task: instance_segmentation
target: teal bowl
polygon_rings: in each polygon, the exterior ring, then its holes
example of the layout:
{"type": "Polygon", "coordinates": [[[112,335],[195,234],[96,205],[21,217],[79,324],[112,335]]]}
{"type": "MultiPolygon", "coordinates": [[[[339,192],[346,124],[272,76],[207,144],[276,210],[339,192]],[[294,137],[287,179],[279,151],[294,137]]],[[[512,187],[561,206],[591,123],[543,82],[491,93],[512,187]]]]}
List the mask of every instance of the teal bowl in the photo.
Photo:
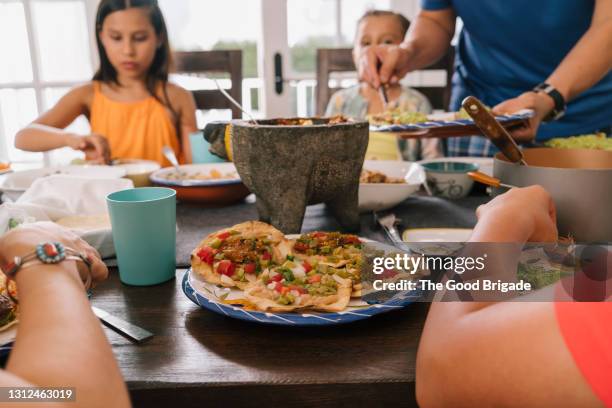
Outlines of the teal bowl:
{"type": "Polygon", "coordinates": [[[467,172],[477,171],[479,168],[478,164],[469,162],[454,162],[440,160],[442,161],[431,162],[422,164],[426,171],[427,178],[427,182],[434,195],[452,199],[456,199],[466,197],[470,192],[473,186],[473,180],[468,176],[467,172]]]}

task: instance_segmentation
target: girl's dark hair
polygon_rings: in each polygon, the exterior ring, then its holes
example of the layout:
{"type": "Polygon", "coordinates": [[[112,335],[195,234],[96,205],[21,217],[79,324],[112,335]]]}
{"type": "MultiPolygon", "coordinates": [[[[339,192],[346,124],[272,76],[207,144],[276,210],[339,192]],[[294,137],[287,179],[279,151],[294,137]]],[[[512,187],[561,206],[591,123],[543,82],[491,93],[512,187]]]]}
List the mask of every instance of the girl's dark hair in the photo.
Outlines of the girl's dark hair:
{"type": "Polygon", "coordinates": [[[372,9],[365,12],[359,19],[357,23],[358,27],[363,21],[369,17],[391,16],[396,18],[400,24],[400,27],[402,31],[402,38],[406,35],[410,25],[410,21],[406,17],[400,13],[395,12],[394,11],[372,9]]]}
{"type": "Polygon", "coordinates": [[[116,71],[109,60],[100,38],[100,34],[104,21],[108,15],[116,11],[125,10],[131,8],[142,8],[147,9],[150,21],[158,38],[161,42],[157,49],[153,60],[145,78],[146,86],[149,93],[161,103],[169,108],[169,109],[178,121],[176,112],[172,107],[168,98],[166,86],[171,65],[172,65],[172,58],[166,25],[160,8],[159,8],[157,0],[102,0],[98,7],[95,24],[95,33],[100,62],[99,68],[93,77],[93,80],[119,85],[116,71]],[[163,94],[165,101],[160,100],[156,91],[156,86],[158,82],[162,83],[163,94]]]}

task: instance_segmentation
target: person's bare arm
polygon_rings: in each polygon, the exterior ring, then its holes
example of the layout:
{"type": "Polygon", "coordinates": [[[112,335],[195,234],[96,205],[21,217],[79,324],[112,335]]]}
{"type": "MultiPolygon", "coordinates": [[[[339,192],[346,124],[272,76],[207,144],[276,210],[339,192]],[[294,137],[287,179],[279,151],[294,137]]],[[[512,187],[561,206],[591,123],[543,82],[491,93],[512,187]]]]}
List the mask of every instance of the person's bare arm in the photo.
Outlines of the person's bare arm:
{"type": "MultiPolygon", "coordinates": [[[[612,67],[612,0],[597,0],[590,27],[557,67],[545,81],[555,87],[563,96],[567,103],[578,95],[591,87],[604,77],[612,67]]],[[[517,141],[527,141],[533,139],[542,120],[554,107],[554,101],[546,94],[529,91],[517,97],[504,101],[495,107],[494,111],[498,113],[513,113],[521,109],[534,109],[536,114],[527,127],[516,130],[511,134],[517,141]]]]}
{"type": "Polygon", "coordinates": [[[421,11],[411,26],[405,42],[398,46],[389,46],[385,45],[366,47],[359,59],[358,67],[360,79],[369,83],[376,88],[388,82],[395,83],[409,72],[428,66],[440,59],[448,49],[455,30],[456,15],[452,8],[433,11],[425,10],[421,11]]]}
{"type": "Polygon", "coordinates": [[[596,0],[595,7],[590,27],[546,81],[555,87],[565,98],[567,102],[591,87],[606,75],[612,67],[612,1],[606,0],[596,0]]]}
{"type": "MultiPolygon", "coordinates": [[[[66,402],[65,407],[126,407],[130,405],[127,391],[109,345],[98,320],[93,314],[80,277],[86,271],[84,265],[69,260],[56,265],[34,266],[20,270],[17,274],[16,280],[20,302],[19,330],[5,370],[0,372],[0,386],[76,387],[76,402],[66,402]]],[[[44,241],[59,241],[77,250],[86,252],[94,260],[92,270],[94,281],[106,278],[107,271],[94,250],[72,233],[48,222],[19,227],[0,239],[0,261],[4,264],[15,255],[22,255],[32,250],[35,244],[44,241]]]]}
{"type": "Polygon", "coordinates": [[[62,130],[82,114],[88,115],[88,107],[91,101],[93,90],[91,83],[73,89],[61,98],[58,103],[26,127],[20,130],[15,136],[15,147],[27,151],[42,152],[64,147],[70,147],[76,150],[81,150],[85,152],[88,159],[103,162],[108,162],[110,157],[110,150],[105,138],[100,135],[78,135],[62,130]]]}
{"type": "MultiPolygon", "coordinates": [[[[582,376],[565,344],[557,324],[553,302],[512,302],[494,303],[472,302],[438,302],[431,305],[417,355],[417,399],[422,407],[466,406],[600,406],[599,402],[582,376]]],[[[524,242],[529,239],[542,242],[557,238],[554,223],[554,208],[547,193],[538,186],[524,189],[514,189],[479,210],[479,221],[470,240],[474,242],[524,242]]]]}
{"type": "Polygon", "coordinates": [[[61,147],[70,146],[73,140],[79,136],[70,133],[63,130],[66,127],[82,114],[86,113],[86,99],[91,91],[91,85],[85,85],[76,88],[70,91],[59,100],[56,105],[32,122],[32,124],[19,131],[15,138],[15,146],[20,149],[31,151],[46,151],[61,147]]]}

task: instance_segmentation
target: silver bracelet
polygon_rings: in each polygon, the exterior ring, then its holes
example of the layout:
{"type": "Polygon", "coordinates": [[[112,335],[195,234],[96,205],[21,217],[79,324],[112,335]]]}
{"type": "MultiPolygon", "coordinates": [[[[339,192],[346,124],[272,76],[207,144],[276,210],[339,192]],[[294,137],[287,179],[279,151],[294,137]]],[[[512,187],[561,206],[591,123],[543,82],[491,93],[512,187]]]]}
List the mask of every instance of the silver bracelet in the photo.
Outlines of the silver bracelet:
{"type": "MultiPolygon", "coordinates": [[[[45,242],[37,245],[35,251],[22,256],[15,256],[12,262],[5,266],[4,273],[9,281],[14,279],[19,270],[36,265],[56,264],[66,260],[70,260],[81,261],[87,265],[89,272],[85,285],[86,290],[90,287],[92,279],[91,272],[91,263],[88,258],[84,254],[77,251],[58,242],[45,242]]],[[[15,303],[19,302],[9,292],[9,296],[15,303]]]]}

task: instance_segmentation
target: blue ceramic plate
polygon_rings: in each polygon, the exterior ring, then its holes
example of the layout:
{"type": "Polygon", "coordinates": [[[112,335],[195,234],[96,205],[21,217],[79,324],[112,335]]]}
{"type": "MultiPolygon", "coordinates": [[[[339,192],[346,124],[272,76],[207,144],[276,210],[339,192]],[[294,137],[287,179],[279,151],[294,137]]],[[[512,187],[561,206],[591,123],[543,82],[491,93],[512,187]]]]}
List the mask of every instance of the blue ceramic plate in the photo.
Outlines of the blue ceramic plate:
{"type": "Polygon", "coordinates": [[[184,275],[182,286],[184,292],[188,298],[201,307],[215,313],[242,320],[265,324],[281,325],[298,327],[305,326],[322,326],[342,324],[366,319],[376,315],[403,308],[411,304],[418,298],[419,294],[412,292],[400,292],[384,303],[371,305],[359,300],[352,300],[345,311],[333,313],[321,313],[317,312],[303,313],[276,313],[245,310],[241,307],[227,304],[222,302],[222,297],[228,295],[229,299],[234,291],[237,297],[240,291],[221,288],[202,281],[189,269],[184,275]]]}
{"type": "MultiPolygon", "coordinates": [[[[479,134],[480,132],[474,123],[472,119],[453,119],[454,113],[448,114],[429,115],[430,121],[414,124],[401,124],[374,126],[370,126],[370,131],[383,132],[421,132],[439,130],[450,130],[456,128],[462,134],[472,132],[477,132],[471,134],[479,134]]],[[[502,125],[509,126],[522,122],[532,117],[534,113],[532,110],[522,110],[514,114],[497,116],[495,117],[502,125]]]]}

